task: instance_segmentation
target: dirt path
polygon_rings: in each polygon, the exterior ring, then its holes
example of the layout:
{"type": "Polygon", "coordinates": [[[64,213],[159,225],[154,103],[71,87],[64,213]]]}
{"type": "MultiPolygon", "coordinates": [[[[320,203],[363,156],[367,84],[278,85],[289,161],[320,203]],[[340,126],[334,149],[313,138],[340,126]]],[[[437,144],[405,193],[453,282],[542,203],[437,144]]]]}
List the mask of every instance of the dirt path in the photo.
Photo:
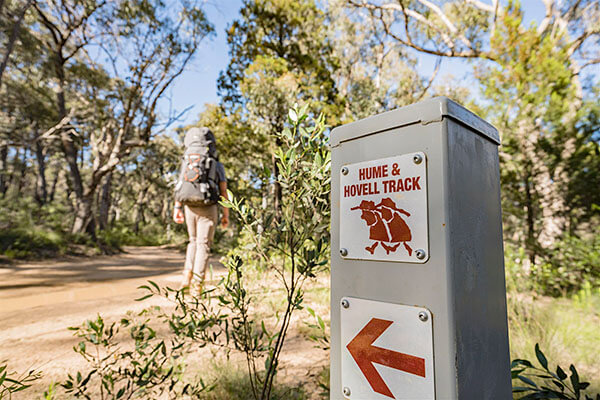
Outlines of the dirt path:
{"type": "MultiPolygon", "coordinates": [[[[127,247],[124,254],[85,258],[69,258],[58,261],[0,264],[0,360],[9,360],[9,369],[24,372],[34,367],[44,371],[44,382],[49,383],[53,380],[63,379],[66,371],[82,365],[81,357],[73,352],[72,348],[78,341],[66,327],[78,325],[100,313],[106,319],[116,319],[130,310],[140,310],[151,304],[161,304],[161,299],[150,299],[140,303],[134,300],[141,292],[136,288],[152,280],[163,286],[177,287],[185,255],[174,250],[155,247],[127,247]]],[[[215,279],[226,271],[216,260],[211,260],[212,274],[209,278],[215,279]]]]}
{"type": "MultiPolygon", "coordinates": [[[[9,359],[9,369],[22,373],[34,368],[43,371],[43,378],[27,391],[12,398],[16,400],[38,398],[52,381],[64,381],[68,371],[86,370],[84,360],[71,349],[80,341],[67,328],[71,326],[78,326],[99,314],[107,321],[117,321],[128,311],[139,311],[151,305],[169,306],[167,302],[158,298],[152,298],[139,303],[134,300],[143,293],[136,288],[151,280],[162,286],[178,287],[184,255],[176,250],[154,247],[127,247],[122,255],[83,258],[78,257],[47,261],[10,264],[0,264],[0,361],[9,359]]],[[[283,369],[278,377],[290,382],[308,381],[315,385],[315,376],[327,362],[327,354],[316,350],[296,329],[303,325],[301,316],[294,317],[296,328],[290,332],[281,361],[283,369]]],[[[227,271],[216,259],[211,259],[211,271],[207,276],[208,281],[215,283],[227,271]]],[[[307,390],[314,393],[314,398],[319,398],[315,389],[307,390]]],[[[194,357],[204,357],[199,353],[194,357]]]]}

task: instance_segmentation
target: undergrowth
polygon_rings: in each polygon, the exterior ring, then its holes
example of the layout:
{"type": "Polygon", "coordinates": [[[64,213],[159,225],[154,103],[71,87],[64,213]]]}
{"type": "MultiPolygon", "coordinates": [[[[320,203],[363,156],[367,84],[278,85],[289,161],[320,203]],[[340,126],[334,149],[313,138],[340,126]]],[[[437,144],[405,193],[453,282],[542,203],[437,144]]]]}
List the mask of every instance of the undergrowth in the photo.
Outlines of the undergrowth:
{"type": "Polygon", "coordinates": [[[519,359],[536,360],[536,354],[534,350],[538,343],[549,360],[556,364],[568,366],[574,364],[584,380],[591,382],[588,390],[592,393],[600,393],[600,364],[597,359],[600,351],[600,292],[588,288],[588,290],[583,289],[571,298],[555,298],[535,296],[531,294],[509,292],[508,301],[508,307],[511,359],[519,359]]]}

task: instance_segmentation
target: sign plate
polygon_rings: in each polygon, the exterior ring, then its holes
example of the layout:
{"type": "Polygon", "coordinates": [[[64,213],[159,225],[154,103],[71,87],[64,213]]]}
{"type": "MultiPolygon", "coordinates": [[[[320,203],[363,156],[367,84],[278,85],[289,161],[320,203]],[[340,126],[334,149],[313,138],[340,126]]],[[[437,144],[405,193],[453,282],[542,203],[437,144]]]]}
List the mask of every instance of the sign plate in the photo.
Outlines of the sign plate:
{"type": "Polygon", "coordinates": [[[347,297],[342,299],[341,310],[341,339],[342,347],[341,368],[343,395],[349,399],[372,400],[387,399],[404,399],[409,400],[426,399],[431,400],[435,398],[433,349],[432,314],[425,308],[347,297]]]}
{"type": "Polygon", "coordinates": [[[355,259],[422,263],[428,260],[428,223],[426,157],[423,151],[381,159],[346,165],[342,167],[340,187],[340,248],[342,256],[349,259],[355,259]]]}

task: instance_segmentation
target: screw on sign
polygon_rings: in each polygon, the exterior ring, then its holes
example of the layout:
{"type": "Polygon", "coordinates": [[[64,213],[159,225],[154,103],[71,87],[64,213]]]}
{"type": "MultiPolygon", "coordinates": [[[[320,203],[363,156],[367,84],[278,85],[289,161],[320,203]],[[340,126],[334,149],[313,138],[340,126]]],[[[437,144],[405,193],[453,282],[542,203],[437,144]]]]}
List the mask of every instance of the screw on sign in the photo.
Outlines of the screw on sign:
{"type": "Polygon", "coordinates": [[[387,254],[395,252],[402,243],[409,256],[412,254],[412,248],[406,243],[412,240],[412,232],[402,216],[410,217],[410,213],[405,210],[398,207],[391,198],[383,198],[380,203],[376,204],[372,201],[362,200],[359,206],[353,207],[350,210],[362,210],[361,220],[362,218],[369,228],[369,238],[374,241],[372,245],[364,248],[373,255],[379,243],[387,254]]]}
{"type": "Polygon", "coordinates": [[[395,399],[391,391],[381,376],[375,368],[374,363],[379,364],[425,378],[425,359],[418,357],[375,346],[373,344],[394,321],[385,320],[376,318],[372,318],[365,326],[346,347],[373,390],[378,393],[386,396],[395,399]]]}

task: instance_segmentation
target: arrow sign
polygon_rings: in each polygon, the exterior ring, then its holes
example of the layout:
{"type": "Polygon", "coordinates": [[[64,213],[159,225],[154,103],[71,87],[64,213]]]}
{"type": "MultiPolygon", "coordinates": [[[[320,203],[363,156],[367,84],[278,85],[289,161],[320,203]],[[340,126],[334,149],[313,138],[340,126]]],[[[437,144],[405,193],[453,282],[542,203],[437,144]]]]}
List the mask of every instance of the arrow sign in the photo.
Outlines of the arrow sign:
{"type": "Polygon", "coordinates": [[[372,318],[347,346],[348,350],[372,388],[376,392],[394,399],[395,398],[381,376],[375,368],[374,363],[379,364],[419,376],[425,377],[425,359],[375,346],[373,344],[394,321],[385,320],[376,318],[372,318]]]}

